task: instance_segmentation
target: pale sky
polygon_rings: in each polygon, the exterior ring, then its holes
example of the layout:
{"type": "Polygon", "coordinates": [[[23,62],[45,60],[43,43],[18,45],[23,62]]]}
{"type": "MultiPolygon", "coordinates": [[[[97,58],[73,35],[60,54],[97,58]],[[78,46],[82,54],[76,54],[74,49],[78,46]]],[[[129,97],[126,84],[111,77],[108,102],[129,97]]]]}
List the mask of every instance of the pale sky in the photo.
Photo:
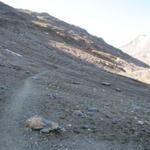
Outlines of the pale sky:
{"type": "Polygon", "coordinates": [[[102,38],[108,43],[114,46],[119,47],[127,43],[131,40],[137,36],[141,34],[145,34],[150,35],[150,0],[1,0],[5,3],[17,8],[21,8],[39,12],[47,12],[51,15],[69,23],[79,26],[85,29],[90,33],[102,38]]]}

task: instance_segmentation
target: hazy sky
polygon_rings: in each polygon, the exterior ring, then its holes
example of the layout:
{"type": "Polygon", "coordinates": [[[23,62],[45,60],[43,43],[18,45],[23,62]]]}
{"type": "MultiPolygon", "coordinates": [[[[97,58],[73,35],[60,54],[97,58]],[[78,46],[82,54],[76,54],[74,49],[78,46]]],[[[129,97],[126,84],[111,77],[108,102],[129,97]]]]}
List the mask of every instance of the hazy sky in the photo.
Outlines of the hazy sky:
{"type": "Polygon", "coordinates": [[[140,34],[145,34],[150,35],[150,0],[1,0],[5,3],[17,8],[22,8],[29,9],[34,11],[43,12],[47,12],[52,15],[69,23],[74,24],[86,29],[90,33],[98,36],[103,38],[107,42],[113,45],[118,47],[124,45],[135,37],[140,34]]]}

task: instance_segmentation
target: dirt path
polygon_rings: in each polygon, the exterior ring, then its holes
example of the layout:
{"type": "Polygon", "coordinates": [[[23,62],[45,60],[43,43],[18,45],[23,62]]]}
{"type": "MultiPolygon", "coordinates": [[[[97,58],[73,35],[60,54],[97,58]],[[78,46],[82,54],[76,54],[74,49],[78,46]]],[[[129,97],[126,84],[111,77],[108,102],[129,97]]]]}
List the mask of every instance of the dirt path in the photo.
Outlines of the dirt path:
{"type": "Polygon", "coordinates": [[[23,85],[14,91],[13,94],[9,100],[9,102],[7,106],[6,107],[1,119],[0,118],[1,125],[0,127],[2,132],[0,134],[3,134],[0,136],[1,138],[0,142],[1,148],[1,150],[10,150],[10,149],[14,150],[25,149],[23,148],[19,147],[24,145],[25,140],[22,134],[22,132],[20,126],[23,119],[28,115],[30,106],[32,106],[34,105],[34,101],[38,96],[38,91],[37,93],[35,86],[34,88],[35,83],[33,81],[44,73],[46,72],[43,72],[28,78],[24,81],[23,85]]]}

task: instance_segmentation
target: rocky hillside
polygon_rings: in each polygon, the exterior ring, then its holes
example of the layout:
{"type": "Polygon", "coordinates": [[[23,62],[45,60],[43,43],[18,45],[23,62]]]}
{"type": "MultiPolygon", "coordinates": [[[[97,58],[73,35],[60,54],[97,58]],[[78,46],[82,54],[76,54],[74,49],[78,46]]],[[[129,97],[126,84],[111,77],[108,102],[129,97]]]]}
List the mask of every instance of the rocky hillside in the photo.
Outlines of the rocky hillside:
{"type": "Polygon", "coordinates": [[[45,13],[37,13],[26,10],[18,10],[11,7],[0,2],[0,132],[0,150],[45,150],[49,149],[54,150],[100,150],[109,150],[113,149],[132,150],[145,150],[149,148],[150,134],[150,120],[149,116],[150,112],[150,105],[149,101],[150,93],[150,85],[133,79],[137,77],[139,80],[150,79],[148,76],[143,77],[141,71],[148,71],[148,66],[140,61],[109,45],[103,39],[91,35],[85,30],[73,25],[68,24],[45,13]],[[61,132],[51,131],[47,134],[25,128],[25,124],[26,120],[34,115],[38,115],[53,121],[63,130],[61,132]],[[128,76],[133,78],[124,77],[128,76]]]}
{"type": "Polygon", "coordinates": [[[1,11],[1,27],[4,27],[6,30],[10,24],[14,24],[16,25],[11,27],[14,29],[9,29],[10,31],[14,30],[14,33],[17,33],[17,29],[22,31],[22,37],[24,33],[24,37],[25,35],[25,30],[32,31],[31,33],[34,34],[33,31],[40,32],[40,31],[48,37],[50,38],[49,41],[51,40],[51,43],[58,42],[55,46],[59,46],[63,47],[62,43],[67,46],[68,43],[68,47],[71,46],[74,48],[83,49],[81,50],[87,53],[88,53],[92,56],[93,56],[99,57],[105,61],[101,64],[105,65],[109,68],[111,68],[111,64],[110,66],[104,63],[109,61],[109,62],[113,61],[113,58],[115,57],[116,61],[113,62],[120,66],[122,65],[118,63],[122,61],[121,60],[117,62],[117,57],[119,60],[119,58],[128,63],[131,63],[140,66],[147,66],[119,50],[111,46],[104,42],[103,38],[98,38],[89,34],[86,30],[80,28],[66,23],[53,17],[46,13],[39,13],[31,12],[27,10],[16,10],[7,6],[4,6],[7,8],[2,8],[1,11]],[[110,60],[107,60],[108,58],[111,59],[108,54],[115,56],[110,60]],[[39,31],[36,30],[38,29],[39,31]]]}
{"type": "MultiPolygon", "coordinates": [[[[115,48],[109,45],[101,38],[96,37],[91,35],[85,30],[80,28],[73,25],[68,24],[58,19],[53,17],[46,13],[37,13],[26,10],[17,10],[1,3],[0,16],[1,29],[0,31],[3,38],[0,39],[1,43],[1,47],[8,47],[5,49],[12,49],[12,51],[19,53],[23,55],[28,52],[34,55],[35,51],[39,54],[41,51],[41,47],[43,52],[47,49],[51,50],[52,49],[56,49],[62,52],[67,53],[79,58],[84,61],[88,62],[106,70],[117,73],[136,78],[135,74],[132,72],[139,70],[144,69],[149,67],[145,64],[115,48]],[[23,45],[28,45],[28,49],[23,45]],[[44,44],[44,49],[42,48],[44,44]],[[40,52],[37,50],[40,49],[40,52]]],[[[49,59],[50,57],[49,55],[45,55],[45,59],[49,59]]],[[[139,76],[138,79],[144,81],[139,76]]]]}
{"type": "Polygon", "coordinates": [[[150,65],[150,37],[146,35],[140,35],[138,36],[133,40],[127,44],[121,47],[122,50],[132,56],[144,62],[149,65],[150,65]]]}

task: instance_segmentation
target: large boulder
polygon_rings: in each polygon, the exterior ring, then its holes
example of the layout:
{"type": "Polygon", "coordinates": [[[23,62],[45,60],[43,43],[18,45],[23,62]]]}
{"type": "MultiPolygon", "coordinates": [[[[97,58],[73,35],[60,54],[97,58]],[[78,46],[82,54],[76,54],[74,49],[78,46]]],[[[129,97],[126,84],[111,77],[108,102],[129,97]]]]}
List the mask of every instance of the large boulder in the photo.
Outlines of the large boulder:
{"type": "Polygon", "coordinates": [[[26,124],[25,122],[26,127],[27,127],[34,130],[41,130],[39,131],[43,132],[47,133],[55,130],[59,130],[60,129],[59,124],[50,120],[44,118],[40,116],[34,116],[26,120],[26,124]]]}

